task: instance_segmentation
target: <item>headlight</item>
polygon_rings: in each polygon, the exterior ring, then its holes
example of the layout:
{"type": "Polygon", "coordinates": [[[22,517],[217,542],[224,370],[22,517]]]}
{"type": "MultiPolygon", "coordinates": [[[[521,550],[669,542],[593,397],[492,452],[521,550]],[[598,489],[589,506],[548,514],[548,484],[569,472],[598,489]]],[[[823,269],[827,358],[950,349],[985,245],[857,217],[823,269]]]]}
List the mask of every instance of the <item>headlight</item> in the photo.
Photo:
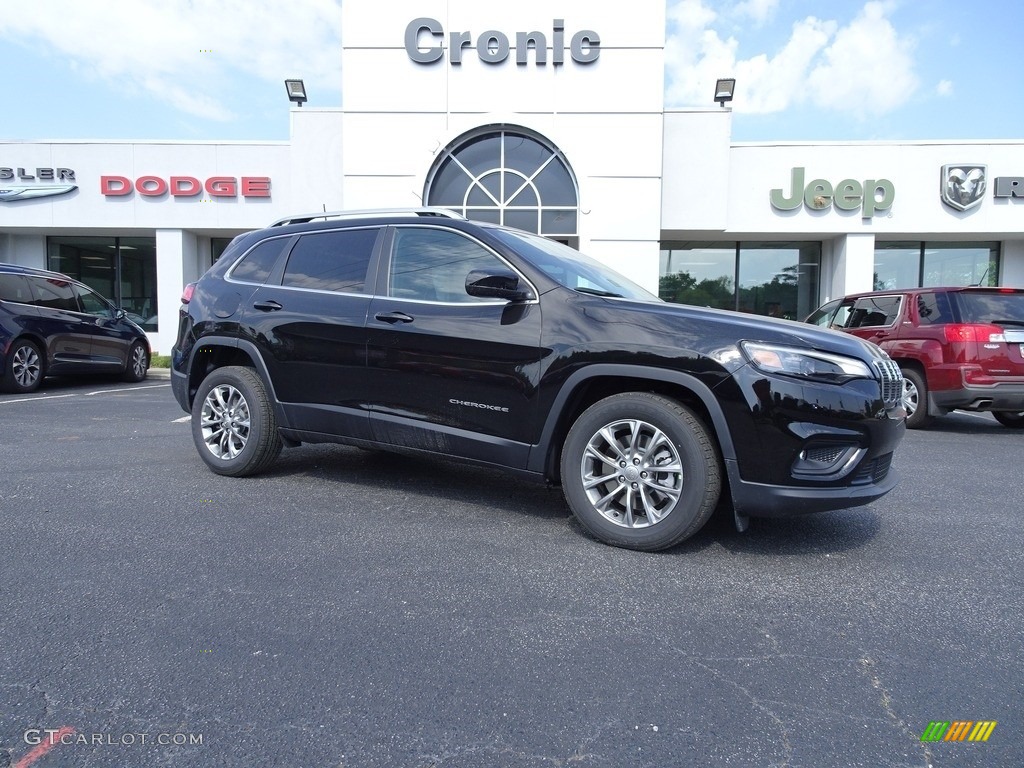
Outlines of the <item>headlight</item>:
{"type": "Polygon", "coordinates": [[[744,341],[739,344],[746,357],[755,367],[764,372],[808,378],[836,383],[841,383],[856,378],[874,379],[873,374],[866,363],[858,359],[819,351],[744,341]]]}

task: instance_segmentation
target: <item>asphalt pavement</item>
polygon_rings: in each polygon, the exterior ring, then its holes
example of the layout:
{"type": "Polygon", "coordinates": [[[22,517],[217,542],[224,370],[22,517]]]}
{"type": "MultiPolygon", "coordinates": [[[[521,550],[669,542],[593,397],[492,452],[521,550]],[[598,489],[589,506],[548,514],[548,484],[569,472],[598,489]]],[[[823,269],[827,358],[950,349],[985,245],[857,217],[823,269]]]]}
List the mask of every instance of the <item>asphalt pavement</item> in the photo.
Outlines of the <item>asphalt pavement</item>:
{"type": "Polygon", "coordinates": [[[871,506],[790,520],[755,520],[743,535],[718,517],[690,541],[666,553],[646,554],[611,548],[588,538],[571,518],[559,491],[486,470],[336,446],[287,449],[266,474],[245,480],[219,477],[204,468],[166,380],[50,382],[31,396],[0,395],[0,766],[333,766],[358,767],[697,766],[1024,766],[1024,602],[1021,598],[1024,434],[1003,428],[988,416],[953,415],[926,432],[909,432],[893,464],[904,480],[894,492],[871,506]],[[996,721],[986,742],[926,742],[920,737],[934,721],[996,721]]]}

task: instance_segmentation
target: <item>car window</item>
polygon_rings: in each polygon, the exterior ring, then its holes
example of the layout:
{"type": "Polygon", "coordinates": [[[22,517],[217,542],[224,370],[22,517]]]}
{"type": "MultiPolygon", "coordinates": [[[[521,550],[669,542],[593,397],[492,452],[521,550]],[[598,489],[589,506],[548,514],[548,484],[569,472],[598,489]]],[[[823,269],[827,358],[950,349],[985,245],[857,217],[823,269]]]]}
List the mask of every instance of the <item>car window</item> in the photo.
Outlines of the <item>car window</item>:
{"type": "Polygon", "coordinates": [[[462,234],[446,230],[409,227],[396,228],[388,283],[389,293],[393,297],[453,303],[478,303],[485,300],[468,295],[465,288],[466,276],[474,269],[499,269],[508,270],[508,266],[482,245],[462,234]]]}
{"type": "Polygon", "coordinates": [[[109,318],[113,317],[113,312],[109,304],[101,297],[90,289],[75,285],[73,287],[77,294],[83,312],[92,315],[109,318]]]}
{"type": "Polygon", "coordinates": [[[953,322],[952,313],[949,301],[948,294],[930,292],[918,294],[916,302],[919,325],[943,324],[953,322]]]}
{"type": "Polygon", "coordinates": [[[77,312],[81,311],[77,298],[70,282],[54,278],[30,277],[34,298],[33,303],[37,306],[52,309],[77,312]]]}
{"type": "Polygon", "coordinates": [[[961,322],[970,323],[992,323],[1019,326],[1024,325],[1024,291],[1001,290],[1003,291],[963,291],[956,294],[960,310],[961,322]]]}
{"type": "Polygon", "coordinates": [[[282,285],[317,290],[361,293],[365,291],[366,275],[378,232],[377,228],[314,233],[303,235],[293,248],[284,272],[282,285]]]}
{"type": "Polygon", "coordinates": [[[28,304],[32,302],[31,292],[27,281],[23,276],[19,275],[0,273],[0,301],[5,301],[28,304]]]}
{"type": "Polygon", "coordinates": [[[857,328],[892,325],[898,316],[902,296],[874,296],[859,298],[854,302],[844,328],[857,328]]]}
{"type": "Polygon", "coordinates": [[[549,277],[564,286],[577,291],[600,295],[621,297],[642,301],[661,302],[659,298],[602,263],[570,247],[540,235],[516,230],[495,228],[491,230],[494,236],[525,257],[549,277]]]}
{"type": "Polygon", "coordinates": [[[806,318],[806,322],[823,327],[829,327],[832,322],[832,318],[841,300],[834,300],[823,305],[806,318]]]}
{"type": "Polygon", "coordinates": [[[286,243],[290,241],[286,238],[272,238],[261,242],[250,250],[230,271],[229,277],[234,280],[252,283],[263,284],[269,276],[286,243]]]}

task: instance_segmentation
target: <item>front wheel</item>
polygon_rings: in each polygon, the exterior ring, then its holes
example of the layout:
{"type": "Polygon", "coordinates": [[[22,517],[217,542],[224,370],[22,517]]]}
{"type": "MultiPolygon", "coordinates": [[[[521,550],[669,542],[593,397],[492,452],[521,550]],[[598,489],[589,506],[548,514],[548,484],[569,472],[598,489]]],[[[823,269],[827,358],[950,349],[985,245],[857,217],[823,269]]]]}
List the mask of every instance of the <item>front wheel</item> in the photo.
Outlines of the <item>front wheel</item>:
{"type": "Polygon", "coordinates": [[[1006,427],[1018,429],[1024,429],[1024,412],[997,412],[992,414],[999,423],[1006,427]]]}
{"type": "Polygon", "coordinates": [[[126,363],[126,368],[123,375],[123,379],[130,382],[141,382],[146,378],[149,365],[149,356],[145,345],[140,341],[135,341],[130,347],[126,363]]]}
{"type": "Polygon", "coordinates": [[[261,380],[252,369],[236,366],[229,366],[213,370],[200,385],[192,409],[192,431],[194,442],[203,461],[217,474],[239,477],[254,475],[266,468],[280,453],[282,445],[271,403],[261,380]]]}
{"type": "Polygon", "coordinates": [[[714,442],[704,425],[691,410],[674,400],[655,394],[634,392],[614,395],[591,406],[576,420],[566,439],[560,459],[563,491],[574,516],[589,533],[607,544],[638,550],[655,551],[671,547],[696,533],[713,513],[721,490],[721,471],[714,442]]]}
{"type": "Polygon", "coordinates": [[[903,369],[904,383],[902,403],[907,413],[906,425],[907,429],[917,429],[926,427],[932,420],[927,411],[927,387],[923,375],[913,368],[903,369]]]}
{"type": "Polygon", "coordinates": [[[10,346],[6,369],[0,373],[0,384],[8,391],[21,394],[33,392],[39,387],[45,375],[45,366],[39,347],[32,341],[22,339],[15,342],[10,346]]]}

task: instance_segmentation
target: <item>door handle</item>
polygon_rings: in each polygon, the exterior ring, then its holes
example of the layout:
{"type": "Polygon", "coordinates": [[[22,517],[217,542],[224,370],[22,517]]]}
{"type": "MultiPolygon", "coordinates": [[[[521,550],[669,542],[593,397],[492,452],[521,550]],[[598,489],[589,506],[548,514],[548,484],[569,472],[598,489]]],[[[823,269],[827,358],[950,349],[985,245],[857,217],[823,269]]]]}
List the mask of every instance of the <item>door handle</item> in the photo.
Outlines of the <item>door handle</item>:
{"type": "Polygon", "coordinates": [[[281,304],[273,300],[268,300],[264,301],[254,302],[253,307],[258,310],[265,311],[276,311],[284,308],[281,304]]]}
{"type": "Polygon", "coordinates": [[[393,312],[382,312],[375,315],[376,320],[391,324],[400,323],[407,323],[415,321],[413,317],[403,312],[397,311],[393,312]]]}

